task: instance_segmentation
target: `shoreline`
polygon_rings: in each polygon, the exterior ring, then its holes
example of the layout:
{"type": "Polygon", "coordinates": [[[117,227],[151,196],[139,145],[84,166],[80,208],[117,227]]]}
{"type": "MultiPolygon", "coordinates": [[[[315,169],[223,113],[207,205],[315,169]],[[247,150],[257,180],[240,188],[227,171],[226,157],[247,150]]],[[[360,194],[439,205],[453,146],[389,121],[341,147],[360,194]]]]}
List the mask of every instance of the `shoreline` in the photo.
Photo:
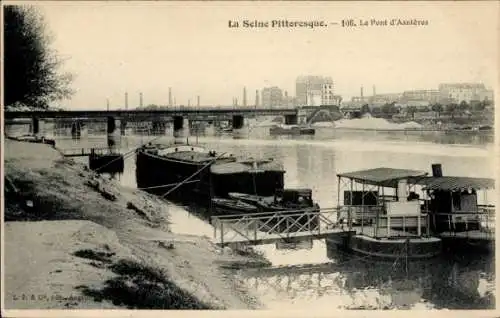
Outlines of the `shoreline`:
{"type": "Polygon", "coordinates": [[[5,198],[5,309],[95,309],[110,308],[163,309],[257,309],[265,307],[255,296],[237,286],[234,269],[268,266],[270,262],[257,255],[244,255],[215,246],[208,237],[172,233],[169,226],[169,205],[150,194],[121,186],[117,182],[96,174],[84,166],[64,157],[50,145],[4,140],[4,174],[18,190],[18,195],[11,194],[5,198]],[[26,199],[32,200],[34,208],[22,205],[26,199]]]}

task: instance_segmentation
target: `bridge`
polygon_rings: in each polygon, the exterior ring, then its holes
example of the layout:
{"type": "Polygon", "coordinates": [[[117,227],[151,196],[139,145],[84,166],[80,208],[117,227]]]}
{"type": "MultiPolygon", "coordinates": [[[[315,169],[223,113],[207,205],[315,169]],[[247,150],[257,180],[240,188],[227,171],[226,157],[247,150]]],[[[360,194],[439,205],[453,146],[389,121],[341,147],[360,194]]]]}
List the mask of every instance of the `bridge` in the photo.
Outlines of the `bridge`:
{"type": "Polygon", "coordinates": [[[212,121],[217,118],[224,117],[229,119],[232,123],[232,129],[243,129],[245,116],[261,116],[278,115],[285,116],[285,123],[290,124],[297,124],[299,121],[299,117],[305,117],[304,111],[299,108],[267,108],[245,107],[236,107],[171,107],[163,109],[143,109],[121,110],[46,110],[15,111],[9,110],[4,112],[4,118],[8,123],[15,119],[31,119],[32,125],[32,133],[39,134],[40,119],[74,119],[74,133],[80,129],[82,120],[98,120],[107,119],[107,133],[113,133],[116,128],[116,120],[120,121],[119,126],[123,135],[127,122],[134,122],[149,119],[153,121],[153,127],[165,125],[166,118],[173,118],[174,135],[179,134],[183,130],[186,121],[188,126],[190,121],[196,121],[205,120],[212,121]]]}
{"type": "Polygon", "coordinates": [[[346,236],[356,232],[346,230],[336,227],[336,223],[337,208],[326,208],[318,211],[308,210],[302,210],[271,212],[262,212],[234,215],[230,215],[212,216],[211,220],[214,228],[214,238],[218,245],[223,246],[256,245],[273,243],[285,240],[318,239],[335,236],[346,236]]]}

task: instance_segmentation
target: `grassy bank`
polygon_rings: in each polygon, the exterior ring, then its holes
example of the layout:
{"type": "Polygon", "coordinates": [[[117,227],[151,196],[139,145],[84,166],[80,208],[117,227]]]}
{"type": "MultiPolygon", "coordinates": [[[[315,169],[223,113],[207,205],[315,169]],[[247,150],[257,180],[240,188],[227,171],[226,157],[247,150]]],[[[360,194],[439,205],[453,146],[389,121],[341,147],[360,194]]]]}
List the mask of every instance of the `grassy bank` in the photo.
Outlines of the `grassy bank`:
{"type": "Polygon", "coordinates": [[[18,195],[8,194],[5,201],[5,303],[7,309],[38,308],[90,308],[235,309],[261,308],[257,300],[235,284],[233,268],[245,266],[262,266],[268,264],[264,259],[219,249],[205,237],[174,234],[169,231],[169,206],[153,196],[137,190],[125,188],[113,181],[97,175],[71,160],[63,158],[57,151],[46,145],[18,142],[6,140],[4,147],[5,161],[4,166],[5,176],[18,191],[18,195]],[[28,200],[34,204],[24,204],[28,200]]]}

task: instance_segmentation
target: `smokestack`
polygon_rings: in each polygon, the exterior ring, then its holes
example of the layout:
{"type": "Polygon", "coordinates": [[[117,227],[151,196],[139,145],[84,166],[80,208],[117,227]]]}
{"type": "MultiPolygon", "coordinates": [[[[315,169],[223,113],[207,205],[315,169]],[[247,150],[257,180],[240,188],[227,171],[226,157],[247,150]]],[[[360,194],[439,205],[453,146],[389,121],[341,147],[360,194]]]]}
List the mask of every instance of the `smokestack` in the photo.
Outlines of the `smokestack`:
{"type": "Polygon", "coordinates": [[[139,95],[139,106],[142,107],[143,107],[143,96],[142,91],[139,95]]]}
{"type": "Polygon", "coordinates": [[[128,108],[128,94],[126,91],[125,96],[125,110],[129,109],[128,108]]]}
{"type": "Polygon", "coordinates": [[[256,109],[259,105],[259,90],[256,90],[255,105],[256,109]]]}
{"type": "Polygon", "coordinates": [[[360,92],[361,96],[360,94],[361,98],[362,102],[364,100],[363,96],[364,98],[363,93],[363,86],[361,86],[360,92]]]}
{"type": "Polygon", "coordinates": [[[376,88],[374,84],[373,87],[373,96],[376,96],[376,88]]]}
{"type": "Polygon", "coordinates": [[[109,111],[110,105],[109,99],[107,99],[107,111],[109,111]]]}
{"type": "Polygon", "coordinates": [[[243,105],[244,107],[247,106],[247,100],[246,91],[246,87],[244,87],[243,90],[243,105]]]}
{"type": "Polygon", "coordinates": [[[239,99],[235,98],[235,106],[238,106],[238,100],[239,99]]]}
{"type": "Polygon", "coordinates": [[[170,86],[169,89],[169,106],[170,106],[174,105],[172,103],[172,90],[170,86]]]}
{"type": "Polygon", "coordinates": [[[188,99],[188,107],[190,107],[190,99],[188,99]]]}
{"type": "Polygon", "coordinates": [[[200,107],[200,97],[198,94],[197,99],[197,107],[200,107]]]}

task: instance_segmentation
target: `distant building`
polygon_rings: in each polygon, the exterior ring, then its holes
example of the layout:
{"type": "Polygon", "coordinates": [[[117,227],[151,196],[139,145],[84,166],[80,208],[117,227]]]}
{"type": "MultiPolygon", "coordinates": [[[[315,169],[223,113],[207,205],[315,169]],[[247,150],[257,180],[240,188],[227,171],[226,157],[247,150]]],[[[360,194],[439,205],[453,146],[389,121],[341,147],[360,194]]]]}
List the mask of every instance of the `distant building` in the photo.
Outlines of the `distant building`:
{"type": "Polygon", "coordinates": [[[282,104],[283,96],[283,92],[279,87],[273,86],[275,87],[269,87],[262,89],[261,94],[261,99],[262,107],[265,108],[277,108],[281,106],[282,104]]]}
{"type": "Polygon", "coordinates": [[[304,105],[309,106],[321,106],[322,102],[322,90],[320,89],[316,89],[312,90],[308,90],[307,95],[306,104],[304,105]]]}
{"type": "Polygon", "coordinates": [[[291,96],[288,96],[288,92],[286,90],[282,99],[281,106],[284,108],[291,108],[295,106],[295,98],[291,96]]]}
{"type": "Polygon", "coordinates": [[[430,103],[435,103],[439,101],[440,99],[440,95],[441,95],[439,90],[411,90],[407,91],[404,91],[402,95],[401,99],[403,102],[408,101],[426,101],[430,103]]]}
{"type": "MultiPolygon", "coordinates": [[[[327,84],[331,84],[332,94],[333,92],[333,81],[331,77],[317,76],[299,76],[296,80],[296,103],[298,106],[311,104],[308,100],[311,94],[316,97],[317,91],[323,91],[323,85],[327,84]]],[[[314,96],[313,99],[317,99],[314,96]]],[[[316,102],[312,102],[313,104],[316,102]]]]}
{"type": "Polygon", "coordinates": [[[333,82],[331,83],[327,83],[323,84],[322,89],[321,105],[330,106],[340,106],[342,100],[341,96],[337,95],[334,94],[334,84],[333,82]]]}
{"type": "Polygon", "coordinates": [[[377,94],[369,97],[368,100],[370,104],[377,105],[382,105],[388,103],[397,103],[401,101],[403,94],[401,93],[390,93],[386,94],[377,94]]]}
{"type": "Polygon", "coordinates": [[[464,101],[470,103],[471,100],[484,100],[484,98],[489,97],[489,93],[485,93],[488,91],[484,85],[480,83],[453,83],[449,84],[439,84],[440,100],[451,100],[457,103],[464,101]]]}
{"type": "Polygon", "coordinates": [[[410,107],[414,107],[418,110],[423,110],[427,109],[431,107],[431,102],[430,102],[426,100],[410,100],[405,102],[399,103],[398,103],[395,105],[404,109],[410,107]]]}

